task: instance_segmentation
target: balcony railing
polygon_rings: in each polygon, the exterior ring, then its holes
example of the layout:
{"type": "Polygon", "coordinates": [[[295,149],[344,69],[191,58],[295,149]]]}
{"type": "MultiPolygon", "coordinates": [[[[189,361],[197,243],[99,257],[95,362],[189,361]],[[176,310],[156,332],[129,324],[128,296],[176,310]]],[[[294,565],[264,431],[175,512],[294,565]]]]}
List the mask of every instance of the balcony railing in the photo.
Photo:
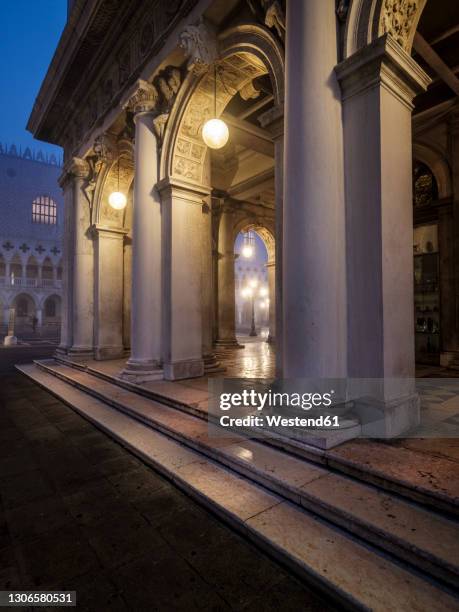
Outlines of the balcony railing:
{"type": "Polygon", "coordinates": [[[62,280],[30,278],[15,277],[14,279],[7,277],[0,277],[0,286],[5,287],[10,287],[33,288],[56,289],[62,289],[62,280]]]}

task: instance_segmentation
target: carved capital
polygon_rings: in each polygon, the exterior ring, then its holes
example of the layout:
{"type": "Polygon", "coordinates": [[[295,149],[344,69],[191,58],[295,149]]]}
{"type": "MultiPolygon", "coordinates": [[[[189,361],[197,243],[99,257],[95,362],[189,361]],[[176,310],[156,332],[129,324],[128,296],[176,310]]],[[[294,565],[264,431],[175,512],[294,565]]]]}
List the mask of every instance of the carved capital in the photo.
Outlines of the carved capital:
{"type": "Polygon", "coordinates": [[[414,34],[421,10],[425,4],[425,0],[383,0],[379,26],[379,35],[390,34],[406,52],[410,51],[414,34]]]}
{"type": "Polygon", "coordinates": [[[187,69],[194,72],[198,76],[203,74],[208,71],[210,66],[215,62],[218,56],[217,40],[215,30],[202,20],[198,25],[189,25],[184,28],[179,37],[179,43],[188,59],[187,69]]]}
{"type": "Polygon", "coordinates": [[[156,109],[158,98],[158,93],[156,88],[151,84],[146,81],[139,79],[136,83],[133,91],[129,97],[127,102],[123,107],[134,113],[145,112],[150,112],[156,109]]]}
{"type": "Polygon", "coordinates": [[[86,179],[90,176],[90,167],[88,163],[85,159],[74,157],[72,157],[65,165],[62,173],[59,179],[59,183],[61,187],[64,187],[66,183],[75,179],[75,178],[86,179]]]}

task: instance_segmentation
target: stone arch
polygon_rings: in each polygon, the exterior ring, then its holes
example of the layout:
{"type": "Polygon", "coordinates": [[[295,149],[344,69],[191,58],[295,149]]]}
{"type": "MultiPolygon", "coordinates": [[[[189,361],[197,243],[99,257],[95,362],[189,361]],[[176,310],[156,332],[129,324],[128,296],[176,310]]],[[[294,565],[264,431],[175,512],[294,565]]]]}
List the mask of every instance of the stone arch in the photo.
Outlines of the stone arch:
{"type": "Polygon", "coordinates": [[[53,278],[53,263],[50,257],[48,255],[44,260],[42,264],[42,278],[45,280],[52,280],[53,278]]]}
{"type": "Polygon", "coordinates": [[[57,321],[60,317],[61,313],[61,297],[56,294],[52,294],[43,299],[43,321],[46,322],[53,321],[53,322],[57,321]]]}
{"type": "Polygon", "coordinates": [[[448,163],[442,154],[432,147],[421,143],[413,143],[413,158],[423,163],[430,168],[436,180],[438,188],[438,196],[440,199],[452,196],[451,172],[448,163]]]}
{"type": "Polygon", "coordinates": [[[15,295],[11,298],[10,307],[15,308],[16,312],[16,319],[21,319],[23,323],[23,321],[35,315],[38,306],[37,301],[34,295],[28,292],[20,292],[15,295]]]}
{"type": "MultiPolygon", "coordinates": [[[[113,156],[105,163],[98,177],[95,189],[94,196],[95,207],[94,212],[93,223],[109,227],[124,227],[124,222],[126,214],[126,209],[122,210],[116,210],[111,207],[108,201],[110,194],[114,191],[121,191],[128,196],[134,177],[133,143],[130,140],[120,139],[113,156]]],[[[128,206],[130,204],[128,197],[128,206]]]]}
{"type": "Polygon", "coordinates": [[[30,255],[27,260],[26,267],[26,277],[34,279],[38,278],[38,262],[34,255],[30,255]]]}
{"type": "Polygon", "coordinates": [[[410,54],[416,29],[427,0],[352,0],[348,13],[345,30],[343,56],[347,58],[379,37],[387,33],[393,37],[406,52],[410,54]]]}
{"type": "Polygon", "coordinates": [[[236,222],[234,229],[234,241],[240,232],[253,231],[259,235],[265,245],[268,257],[268,261],[274,261],[275,257],[275,240],[274,229],[271,225],[271,223],[263,223],[263,224],[256,220],[249,219],[246,217],[236,222]]]}
{"type": "MultiPolygon", "coordinates": [[[[192,71],[189,72],[180,89],[170,114],[164,137],[160,169],[160,179],[173,178],[194,184],[205,185],[209,183],[208,168],[208,150],[201,137],[202,124],[214,114],[214,71],[210,70],[198,76],[192,71]]],[[[282,48],[277,40],[267,29],[255,24],[248,24],[231,28],[218,35],[218,63],[223,70],[223,80],[217,77],[217,116],[221,115],[232,97],[255,78],[268,74],[272,82],[274,100],[277,105],[282,106],[284,98],[284,57],[282,48]]]]}

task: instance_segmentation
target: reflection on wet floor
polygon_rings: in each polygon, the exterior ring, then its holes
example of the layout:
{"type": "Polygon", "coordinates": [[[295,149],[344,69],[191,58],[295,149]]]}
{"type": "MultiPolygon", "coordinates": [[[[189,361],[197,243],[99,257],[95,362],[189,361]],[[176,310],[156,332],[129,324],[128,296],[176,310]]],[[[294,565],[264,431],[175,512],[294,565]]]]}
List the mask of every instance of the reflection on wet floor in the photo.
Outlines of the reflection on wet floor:
{"type": "Polygon", "coordinates": [[[217,358],[226,369],[223,377],[254,378],[271,378],[275,376],[275,353],[274,346],[266,341],[267,333],[262,331],[259,336],[255,337],[245,336],[238,336],[238,341],[244,348],[236,349],[232,348],[215,352],[217,358]]]}

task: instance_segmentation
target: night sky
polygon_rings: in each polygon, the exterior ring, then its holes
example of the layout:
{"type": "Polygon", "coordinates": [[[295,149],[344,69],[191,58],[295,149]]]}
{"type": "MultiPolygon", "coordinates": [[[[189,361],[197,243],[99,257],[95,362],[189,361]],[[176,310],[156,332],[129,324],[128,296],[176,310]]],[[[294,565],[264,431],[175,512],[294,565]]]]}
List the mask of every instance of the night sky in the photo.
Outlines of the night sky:
{"type": "Polygon", "coordinates": [[[34,140],[31,134],[26,131],[26,125],[36,96],[55,50],[66,20],[67,0],[0,0],[0,21],[2,25],[0,39],[0,144],[9,146],[13,143],[23,148],[28,147],[45,152],[54,152],[62,157],[61,148],[34,140]]]}

